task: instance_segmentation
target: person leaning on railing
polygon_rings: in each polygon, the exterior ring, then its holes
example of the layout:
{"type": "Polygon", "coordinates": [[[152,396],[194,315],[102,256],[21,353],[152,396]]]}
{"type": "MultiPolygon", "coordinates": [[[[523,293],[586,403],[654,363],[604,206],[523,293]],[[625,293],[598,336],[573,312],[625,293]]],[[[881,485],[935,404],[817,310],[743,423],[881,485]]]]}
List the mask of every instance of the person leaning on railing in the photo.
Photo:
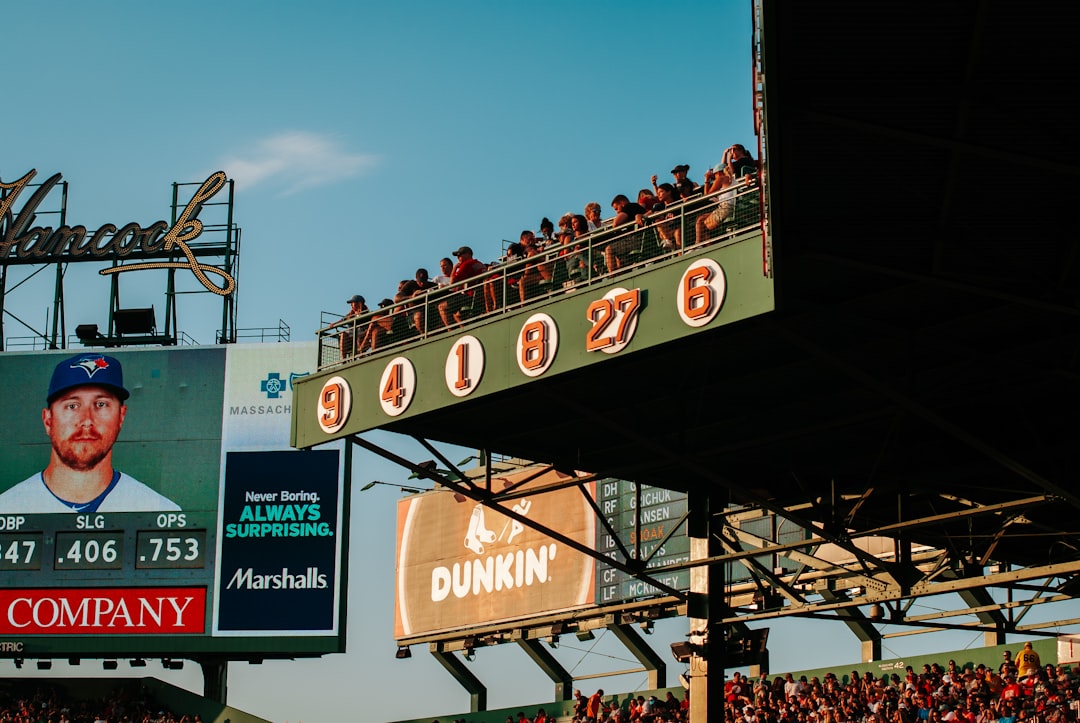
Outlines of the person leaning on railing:
{"type": "MultiPolygon", "coordinates": [[[[671,169],[671,173],[674,179],[672,184],[680,198],[684,199],[688,199],[701,193],[701,189],[697,183],[688,178],[688,174],[690,166],[686,164],[680,164],[671,169]]],[[[656,185],[656,175],[652,177],[655,191],[656,185]]]]}
{"type": "Polygon", "coordinates": [[[412,324],[417,333],[424,335],[433,325],[438,326],[438,315],[434,304],[424,302],[430,291],[437,289],[437,284],[429,279],[428,270],[421,268],[416,271],[415,277],[416,289],[413,295],[419,302],[412,307],[412,324]]]}
{"type": "Polygon", "coordinates": [[[517,284],[520,302],[524,302],[538,294],[541,282],[550,277],[550,270],[545,269],[545,265],[540,261],[543,255],[536,242],[533,232],[526,230],[521,232],[520,241],[523,251],[523,255],[526,260],[517,284]]]}
{"type": "Polygon", "coordinates": [[[539,244],[542,247],[556,242],[555,235],[555,226],[547,217],[543,217],[540,223],[539,229],[540,233],[539,244]]]}
{"type": "Polygon", "coordinates": [[[450,277],[454,265],[452,260],[444,257],[439,262],[440,273],[435,277],[434,281],[439,288],[449,286],[451,282],[450,277]]]}
{"type": "Polygon", "coordinates": [[[700,214],[695,221],[695,243],[701,243],[708,239],[709,233],[718,229],[726,221],[733,217],[735,209],[735,190],[734,179],[728,164],[722,163],[706,172],[706,182],[705,191],[706,195],[720,193],[716,200],[716,206],[711,212],[700,214]]]}
{"type": "Polygon", "coordinates": [[[757,171],[757,165],[752,156],[742,144],[734,144],[726,150],[722,159],[722,163],[727,166],[733,177],[737,179],[749,175],[754,175],[757,171]]]}
{"type": "Polygon", "coordinates": [[[589,202],[584,208],[584,215],[588,223],[588,231],[594,231],[599,230],[603,227],[605,222],[601,219],[602,213],[602,206],[597,202],[589,202]]]}
{"type": "Polygon", "coordinates": [[[588,278],[590,274],[588,255],[584,251],[588,242],[586,238],[590,232],[590,225],[588,219],[583,215],[577,214],[572,216],[571,224],[572,228],[572,238],[568,241],[570,248],[565,258],[568,279],[572,281],[579,281],[588,278]]]}
{"type": "MultiPolygon", "coordinates": [[[[475,290],[463,286],[452,290],[448,296],[438,303],[439,314],[444,326],[448,328],[463,322],[463,311],[467,301],[471,301],[475,290]]],[[[462,246],[452,254],[458,259],[451,273],[451,284],[455,285],[482,274],[486,271],[486,265],[474,258],[472,249],[467,246],[462,246]]]]}
{"type": "Polygon", "coordinates": [[[366,324],[358,324],[355,319],[368,312],[363,295],[355,294],[346,301],[350,306],[350,310],[338,323],[346,328],[339,333],[339,353],[343,359],[354,356],[362,351],[357,346],[357,341],[364,338],[366,330],[366,324]]]}
{"type": "Polygon", "coordinates": [[[524,258],[524,248],[520,243],[514,242],[509,245],[503,257],[489,265],[489,269],[495,269],[504,266],[508,267],[505,272],[494,273],[485,280],[483,286],[485,313],[491,313],[503,306],[505,300],[512,303],[518,299],[518,290],[520,268],[517,264],[524,258]]]}
{"type": "Polygon", "coordinates": [[[670,210],[671,206],[681,201],[673,185],[669,183],[663,183],[658,186],[658,196],[657,201],[648,213],[637,218],[638,225],[644,225],[655,222],[655,229],[659,237],[659,245],[665,251],[672,251],[682,247],[681,228],[674,214],[670,210]]]}
{"type": "Polygon", "coordinates": [[[377,304],[382,311],[373,316],[368,326],[364,341],[360,347],[375,351],[381,337],[392,343],[407,336],[409,332],[408,317],[410,309],[404,304],[418,292],[417,281],[410,279],[399,281],[398,290],[393,299],[384,299],[377,304]]]}
{"type": "Polygon", "coordinates": [[[642,206],[647,212],[651,211],[656,204],[660,202],[660,200],[655,192],[648,189],[642,189],[638,192],[637,201],[638,205],[642,206]]]}
{"type": "MultiPolygon", "coordinates": [[[[626,233],[608,242],[604,249],[604,253],[607,271],[612,272],[616,271],[623,266],[629,253],[635,247],[635,240],[632,234],[626,233]]],[[[640,216],[645,215],[645,209],[637,203],[630,202],[626,195],[620,194],[614,197],[611,204],[616,214],[612,224],[613,228],[634,222],[640,216]]]]}

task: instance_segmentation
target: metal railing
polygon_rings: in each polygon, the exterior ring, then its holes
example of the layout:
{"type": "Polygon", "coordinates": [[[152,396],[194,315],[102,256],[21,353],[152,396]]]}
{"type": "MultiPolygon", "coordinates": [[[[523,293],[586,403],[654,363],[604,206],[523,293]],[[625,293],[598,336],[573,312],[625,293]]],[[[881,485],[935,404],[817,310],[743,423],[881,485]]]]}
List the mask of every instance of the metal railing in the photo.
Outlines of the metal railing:
{"type": "Polygon", "coordinates": [[[556,294],[569,292],[629,273],[644,266],[680,255],[690,249],[726,243],[745,232],[761,227],[764,210],[758,178],[753,175],[718,193],[693,198],[646,215],[642,224],[628,223],[615,228],[608,226],[563,244],[549,245],[536,255],[509,263],[492,262],[485,273],[447,287],[437,288],[357,316],[346,316],[324,311],[320,317],[318,369],[325,369],[363,356],[452,331],[459,331],[477,322],[545,302],[556,294]]]}
{"type": "MultiPolygon", "coordinates": [[[[246,342],[250,343],[259,342],[275,342],[282,343],[290,341],[291,329],[287,323],[283,320],[279,319],[277,327],[266,327],[244,328],[236,329],[236,340],[241,343],[246,342]]],[[[220,341],[222,333],[219,329],[218,336],[220,341]]]]}

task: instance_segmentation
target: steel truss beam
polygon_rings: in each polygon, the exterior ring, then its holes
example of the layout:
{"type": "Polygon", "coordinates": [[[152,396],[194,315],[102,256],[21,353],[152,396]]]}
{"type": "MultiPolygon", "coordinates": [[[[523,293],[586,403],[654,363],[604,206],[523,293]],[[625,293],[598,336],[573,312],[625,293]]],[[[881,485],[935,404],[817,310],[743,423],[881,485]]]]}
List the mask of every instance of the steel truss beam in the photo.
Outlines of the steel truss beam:
{"type": "MultiPolygon", "coordinates": [[[[1051,581],[1062,580],[1061,587],[1080,574],[1080,561],[983,574],[972,574],[978,561],[959,559],[955,551],[926,546],[910,548],[911,532],[963,518],[1001,517],[1003,534],[1008,533],[1008,522],[1039,506],[1061,501],[1053,492],[988,505],[942,497],[967,508],[863,529],[831,530],[805,516],[812,506],[820,515],[820,502],[782,508],[764,499],[714,514],[716,539],[724,553],[664,568],[664,573],[734,563],[750,571],[751,582],[728,586],[723,598],[724,610],[715,623],[745,629],[747,623],[792,616],[845,623],[868,650],[880,650],[880,639],[940,630],[982,631],[988,634],[1055,635],[1043,629],[1080,620],[1024,626],[1001,613],[1020,610],[1020,618],[1033,606],[1073,599],[1051,587],[1051,581]],[[806,539],[780,544],[747,531],[742,524],[770,513],[805,530],[806,539]],[[923,597],[955,594],[962,604],[955,609],[920,615],[906,614],[912,603],[923,597]],[[1029,599],[996,603],[986,592],[988,587],[1033,592],[1029,599]],[[864,549],[881,538],[896,538],[893,554],[874,554],[864,549]],[[796,564],[772,570],[757,559],[770,554],[796,564]],[[910,631],[882,634],[878,628],[882,624],[908,626],[910,631]],[[764,594],[775,595],[772,605],[758,605],[764,594]],[[948,619],[974,615],[976,621],[952,622],[948,619]],[[883,615],[866,614],[879,605],[883,615]],[[837,563],[837,549],[846,559],[837,563]]],[[[523,497],[539,495],[576,486],[590,503],[600,526],[619,539],[584,486],[601,477],[562,471],[566,479],[525,490],[523,486],[556,468],[538,463],[536,473],[509,487],[497,489],[492,476],[510,469],[495,467],[486,451],[481,453],[482,470],[467,473],[454,464],[428,440],[416,439],[441,465],[413,462],[356,434],[347,440],[437,485],[476,502],[659,589],[663,596],[598,609],[542,616],[526,623],[500,624],[400,640],[399,645],[428,643],[436,657],[469,690],[474,710],[486,704],[486,690],[454,654],[511,641],[523,645],[562,692],[571,682],[539,641],[604,628],[625,631],[636,622],[687,615],[687,595],[649,576],[637,550],[618,543],[619,558],[614,559],[513,511],[508,504],[523,497]]],[[[658,657],[649,655],[645,667],[662,678],[658,657]]],[[[626,641],[641,661],[642,640],[626,641]]],[[[874,494],[872,487],[852,501],[856,507],[874,494]]],[[[678,531],[686,522],[685,515],[673,529],[678,531]]]]}

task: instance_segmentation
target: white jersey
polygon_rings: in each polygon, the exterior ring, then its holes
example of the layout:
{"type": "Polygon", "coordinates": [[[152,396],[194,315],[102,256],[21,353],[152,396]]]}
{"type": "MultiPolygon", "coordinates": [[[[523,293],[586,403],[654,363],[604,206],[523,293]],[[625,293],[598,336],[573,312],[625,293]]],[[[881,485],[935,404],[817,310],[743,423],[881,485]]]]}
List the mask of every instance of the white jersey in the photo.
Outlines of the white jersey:
{"type": "MultiPolygon", "coordinates": [[[[0,496],[0,514],[31,514],[81,511],[57,498],[47,487],[43,478],[43,473],[39,472],[4,492],[0,496]]],[[[179,511],[180,507],[172,501],[135,479],[121,472],[118,481],[98,507],[95,512],[136,512],[179,511]]]]}

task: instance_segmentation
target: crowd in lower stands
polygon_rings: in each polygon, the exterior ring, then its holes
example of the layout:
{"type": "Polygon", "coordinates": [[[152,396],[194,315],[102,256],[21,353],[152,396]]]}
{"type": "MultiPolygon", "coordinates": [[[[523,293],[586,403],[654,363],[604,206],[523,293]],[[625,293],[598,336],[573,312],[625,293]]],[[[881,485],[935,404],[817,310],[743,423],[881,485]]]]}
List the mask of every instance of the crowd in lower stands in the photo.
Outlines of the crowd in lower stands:
{"type": "Polygon", "coordinates": [[[17,687],[0,688],[0,723],[202,723],[199,715],[176,714],[158,702],[137,683],[111,690],[109,694],[93,700],[83,700],[72,697],[53,685],[25,680],[18,683],[17,687]]]}
{"type": "MultiPolygon", "coordinates": [[[[922,665],[920,671],[909,665],[905,671],[875,676],[872,672],[840,674],[830,672],[822,676],[762,676],[752,680],[737,673],[725,681],[723,715],[715,708],[709,720],[730,723],[1075,723],[1080,720],[1080,666],[1043,664],[1029,642],[1014,656],[1007,650],[996,667],[992,662],[958,666],[955,661],[922,665]]],[[[600,690],[588,699],[577,691],[573,716],[552,717],[539,708],[530,717],[523,711],[506,719],[506,723],[703,723],[691,717],[688,695],[680,700],[668,692],[666,699],[638,696],[624,700],[608,697],[600,690]]]]}
{"type": "Polygon", "coordinates": [[[475,257],[471,246],[461,246],[449,256],[439,260],[439,273],[433,279],[426,268],[417,269],[413,278],[400,280],[393,296],[380,300],[372,311],[362,295],[357,294],[348,299],[350,309],[339,325],[348,329],[338,333],[342,359],[374,351],[391,342],[443,328],[458,327],[467,317],[489,313],[505,306],[528,302],[550,289],[615,272],[640,259],[644,242],[632,234],[614,233],[620,229],[649,229],[652,233],[648,240],[656,255],[704,242],[722,231],[735,214],[735,193],[757,183],[758,163],[740,143],[726,149],[720,163],[706,171],[702,186],[688,179],[689,165],[680,164],[671,169],[672,182],[659,183],[656,174],[651,177],[652,188],[642,188],[634,201],[620,193],[610,203],[615,216],[602,220],[602,206],[595,201],[584,204],[583,213],[565,213],[556,224],[544,217],[538,231],[522,230],[517,242],[509,243],[497,259],[487,264],[475,257]],[[691,218],[678,223],[679,204],[688,204],[696,199],[703,199],[691,218]]]}
{"type": "Polygon", "coordinates": [[[937,663],[922,666],[921,672],[909,665],[904,672],[877,677],[868,672],[861,676],[855,671],[844,677],[828,672],[823,679],[787,676],[770,681],[764,676],[756,681],[734,678],[726,684],[726,720],[733,723],[1017,723],[1025,720],[1040,723],[1063,723],[1077,720],[1080,707],[1077,672],[1066,665],[1041,665],[1038,654],[1027,643],[1014,659],[1007,651],[997,668],[983,663],[958,667],[952,659],[943,667],[937,663]]]}

